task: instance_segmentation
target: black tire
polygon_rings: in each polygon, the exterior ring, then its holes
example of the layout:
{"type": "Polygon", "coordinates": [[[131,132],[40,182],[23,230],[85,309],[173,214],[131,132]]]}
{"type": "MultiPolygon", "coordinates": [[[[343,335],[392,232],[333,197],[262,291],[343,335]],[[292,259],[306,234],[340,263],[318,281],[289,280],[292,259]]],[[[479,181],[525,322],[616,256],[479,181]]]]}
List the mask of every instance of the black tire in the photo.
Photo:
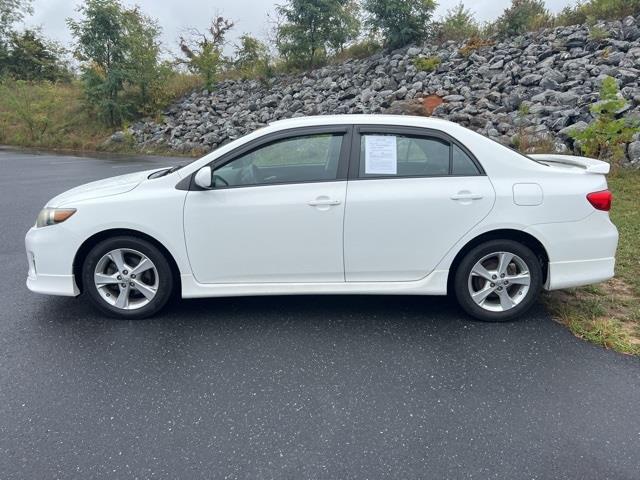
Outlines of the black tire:
{"type": "Polygon", "coordinates": [[[82,268],[83,293],[90,298],[93,305],[101,312],[112,317],[122,319],[141,319],[150,317],[158,312],[165,306],[172,296],[175,282],[170,264],[163,253],[153,244],[145,240],[130,236],[119,236],[103,240],[92,248],[84,260],[82,268]],[[127,310],[110,305],[99,293],[94,281],[94,274],[97,264],[104,255],[116,249],[130,249],[144,254],[154,265],[157,271],[157,289],[154,297],[145,305],[132,310],[127,310]]]}
{"type": "Polygon", "coordinates": [[[469,315],[481,321],[494,322],[500,322],[512,320],[521,315],[533,306],[537,298],[543,283],[542,275],[543,275],[540,261],[530,248],[518,242],[510,240],[492,240],[478,245],[466,254],[456,269],[454,280],[454,292],[457,300],[462,309],[469,315]],[[472,270],[478,261],[495,252],[507,252],[517,255],[526,264],[530,278],[529,288],[522,300],[513,307],[504,311],[489,311],[479,305],[473,300],[469,287],[469,279],[472,270]]]}

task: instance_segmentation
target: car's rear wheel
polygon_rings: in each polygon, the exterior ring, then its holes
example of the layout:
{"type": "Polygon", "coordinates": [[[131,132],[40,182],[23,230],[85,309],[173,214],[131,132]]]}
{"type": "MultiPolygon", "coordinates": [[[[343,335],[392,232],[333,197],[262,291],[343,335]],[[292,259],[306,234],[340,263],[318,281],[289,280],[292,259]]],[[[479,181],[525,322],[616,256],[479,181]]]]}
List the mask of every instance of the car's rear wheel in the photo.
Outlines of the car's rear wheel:
{"type": "Polygon", "coordinates": [[[172,271],[169,262],[158,248],[148,241],[134,237],[122,236],[104,240],[92,248],[83,263],[82,276],[84,290],[98,309],[111,316],[128,319],[137,319],[149,317],[164,307],[171,296],[174,284],[172,271]]]}
{"type": "Polygon", "coordinates": [[[534,304],[542,285],[542,269],[538,258],[531,249],[520,243],[510,240],[493,240],[476,246],[464,256],[455,273],[454,288],[457,300],[466,313],[480,320],[497,322],[510,320],[522,314],[534,304]]]}

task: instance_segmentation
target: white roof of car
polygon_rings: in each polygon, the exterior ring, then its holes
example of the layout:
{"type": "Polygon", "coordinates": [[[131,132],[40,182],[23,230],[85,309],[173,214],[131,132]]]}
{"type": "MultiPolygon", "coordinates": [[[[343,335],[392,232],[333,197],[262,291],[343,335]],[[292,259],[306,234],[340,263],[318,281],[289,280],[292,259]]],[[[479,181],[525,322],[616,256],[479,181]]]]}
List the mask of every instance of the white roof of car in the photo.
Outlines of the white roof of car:
{"type": "Polygon", "coordinates": [[[347,114],[343,115],[325,115],[298,117],[270,122],[268,125],[279,128],[292,128],[308,126],[314,126],[344,124],[373,124],[378,125],[382,124],[391,125],[413,126],[439,128],[450,127],[456,124],[446,120],[428,117],[403,115],[363,114],[347,114]]]}

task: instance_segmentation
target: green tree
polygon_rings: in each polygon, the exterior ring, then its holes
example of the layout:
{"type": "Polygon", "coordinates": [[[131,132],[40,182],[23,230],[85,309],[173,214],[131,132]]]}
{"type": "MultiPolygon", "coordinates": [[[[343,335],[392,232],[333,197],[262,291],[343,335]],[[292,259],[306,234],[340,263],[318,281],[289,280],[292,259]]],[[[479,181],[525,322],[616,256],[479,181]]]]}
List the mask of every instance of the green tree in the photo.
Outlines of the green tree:
{"type": "Polygon", "coordinates": [[[610,159],[614,165],[618,164],[624,156],[624,146],[631,141],[633,135],[639,131],[638,124],[624,118],[617,118],[617,113],[628,104],[619,94],[619,90],[616,80],[611,77],[607,77],[603,80],[600,90],[600,101],[591,106],[591,111],[595,119],[584,131],[573,131],[572,137],[577,140],[581,151],[587,156],[599,158],[610,159]]]}
{"type": "Polygon", "coordinates": [[[551,23],[552,18],[545,5],[544,0],[512,0],[511,4],[497,20],[497,28],[499,33],[503,36],[518,35],[551,23]]]}
{"type": "Polygon", "coordinates": [[[25,16],[33,12],[32,3],[33,0],[0,0],[0,42],[6,41],[9,35],[13,30],[13,25],[22,20],[25,16]]]}
{"type": "Polygon", "coordinates": [[[335,23],[328,32],[328,45],[333,52],[343,52],[346,46],[357,38],[361,29],[361,22],[359,17],[360,11],[360,7],[358,2],[354,0],[348,0],[344,5],[340,11],[340,15],[335,18],[335,23]]]}
{"type": "Polygon", "coordinates": [[[86,0],[86,3],[77,9],[84,17],[78,21],[66,20],[77,43],[75,51],[76,56],[83,64],[82,68],[86,94],[90,104],[94,105],[105,118],[106,122],[111,126],[116,126],[122,121],[127,107],[119,96],[123,89],[127,73],[127,66],[126,35],[124,9],[118,0],[86,0]]]}
{"type": "Polygon", "coordinates": [[[430,20],[437,5],[435,0],[364,0],[364,7],[368,14],[367,24],[375,31],[382,34],[386,47],[397,48],[416,42],[421,42],[428,36],[430,25],[430,20]]]}
{"type": "Polygon", "coordinates": [[[321,59],[325,57],[328,50],[341,50],[346,44],[357,36],[359,29],[359,22],[356,17],[357,11],[357,4],[352,0],[289,0],[287,4],[278,6],[277,10],[282,20],[282,24],[278,27],[276,40],[279,52],[291,66],[311,68],[319,64],[321,59]]]}
{"type": "Polygon", "coordinates": [[[0,0],[0,76],[6,74],[7,65],[9,53],[9,44],[11,35],[14,33],[13,27],[15,23],[21,21],[25,15],[32,13],[32,0],[0,0]]]}
{"type": "Polygon", "coordinates": [[[189,38],[180,37],[180,48],[186,59],[181,61],[181,63],[186,63],[189,69],[202,77],[208,90],[212,90],[215,85],[219,71],[221,70],[224,63],[223,48],[226,42],[226,35],[234,26],[233,22],[218,15],[213,20],[209,28],[205,34],[193,29],[189,38]]]}
{"type": "Polygon", "coordinates": [[[125,67],[125,76],[126,80],[133,90],[133,101],[139,113],[146,115],[155,113],[164,102],[163,86],[166,79],[170,73],[170,69],[168,65],[160,63],[161,45],[159,40],[161,29],[155,20],[143,14],[138,7],[125,11],[123,16],[126,33],[124,39],[126,52],[125,67]]]}
{"type": "Polygon", "coordinates": [[[244,34],[239,38],[240,42],[236,47],[234,55],[233,66],[244,78],[248,78],[262,76],[269,76],[270,72],[270,57],[268,47],[262,42],[256,38],[248,34],[244,34]]]}
{"type": "Polygon", "coordinates": [[[475,21],[473,12],[465,7],[463,3],[460,3],[453,8],[448,10],[446,14],[438,26],[436,37],[443,42],[449,40],[460,41],[476,36],[480,33],[480,28],[477,22],[475,21]]]}
{"type": "Polygon", "coordinates": [[[158,38],[160,30],[155,22],[140,12],[138,8],[127,9],[117,0],[87,0],[78,10],[83,16],[77,21],[68,18],[67,22],[76,41],[75,55],[82,63],[82,76],[88,101],[98,112],[110,126],[117,126],[126,118],[141,110],[145,110],[150,103],[151,87],[146,82],[155,81],[159,74],[159,49],[158,38]],[[128,95],[124,94],[125,88],[132,89],[134,93],[128,95]]]}
{"type": "Polygon", "coordinates": [[[53,81],[70,79],[71,75],[67,66],[62,60],[63,50],[59,45],[44,38],[38,30],[27,29],[19,33],[13,32],[10,36],[4,69],[5,73],[17,79],[26,80],[46,80],[53,81]]]}

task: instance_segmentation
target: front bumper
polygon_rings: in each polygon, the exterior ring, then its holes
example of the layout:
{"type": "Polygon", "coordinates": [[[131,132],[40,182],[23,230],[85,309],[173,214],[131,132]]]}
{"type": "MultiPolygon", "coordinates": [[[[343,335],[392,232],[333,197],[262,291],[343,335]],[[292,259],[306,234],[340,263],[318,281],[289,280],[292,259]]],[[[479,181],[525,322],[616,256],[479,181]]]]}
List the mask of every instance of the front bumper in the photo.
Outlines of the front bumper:
{"type": "Polygon", "coordinates": [[[38,293],[65,296],[78,296],[80,293],[73,274],[73,257],[76,249],[70,248],[70,242],[65,242],[63,238],[65,232],[53,226],[38,229],[34,227],[30,229],[25,238],[25,244],[29,269],[26,284],[29,290],[38,293]]]}
{"type": "Polygon", "coordinates": [[[36,275],[32,276],[30,275],[27,279],[26,284],[29,290],[36,293],[63,296],[78,296],[80,292],[75,282],[74,276],[36,275]]]}

